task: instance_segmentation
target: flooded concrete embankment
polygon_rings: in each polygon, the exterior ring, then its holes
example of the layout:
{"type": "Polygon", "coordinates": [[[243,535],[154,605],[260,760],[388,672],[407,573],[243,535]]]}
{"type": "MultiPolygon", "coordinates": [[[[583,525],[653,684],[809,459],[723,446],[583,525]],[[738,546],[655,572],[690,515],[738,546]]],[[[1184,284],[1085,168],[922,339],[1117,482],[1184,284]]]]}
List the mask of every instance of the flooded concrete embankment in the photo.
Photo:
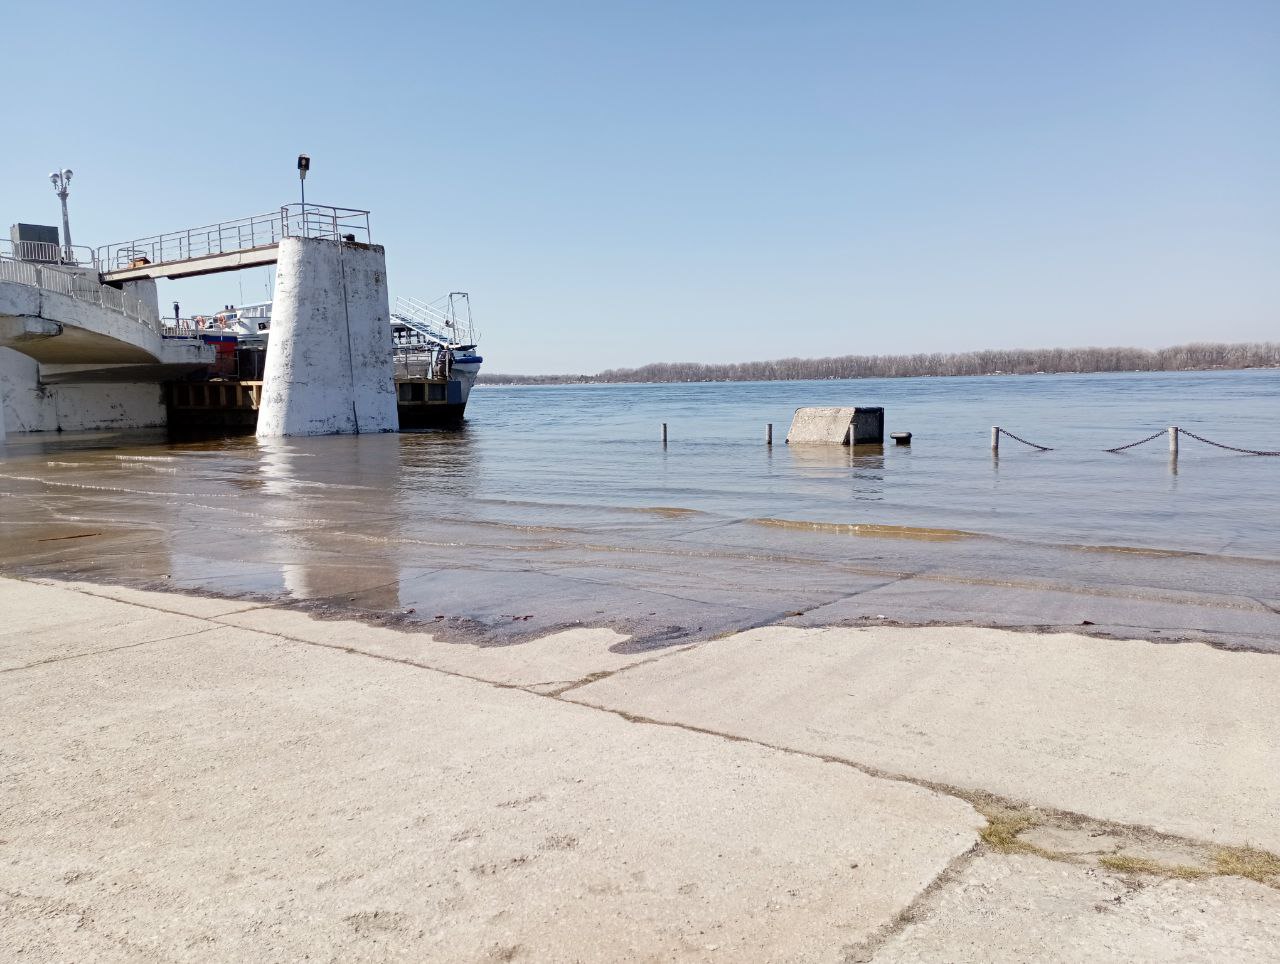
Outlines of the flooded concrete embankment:
{"type": "MultiPolygon", "coordinates": [[[[595,481],[601,496],[595,504],[564,501],[565,491],[539,479],[539,463],[522,485],[518,462],[498,461],[479,432],[264,441],[241,439],[172,444],[153,437],[36,438],[10,445],[0,469],[0,558],[5,571],[248,598],[430,629],[434,633],[503,644],[574,626],[611,626],[630,637],[621,647],[640,650],[768,624],[951,623],[1075,629],[1114,635],[1140,633],[1262,650],[1280,649],[1280,561],[1243,554],[1051,541],[964,529],[886,524],[874,504],[850,496],[846,523],[776,519],[777,495],[759,496],[759,516],[696,507],[702,499],[673,487],[643,506],[607,457],[560,466],[577,486],[595,481]]],[[[774,481],[801,491],[815,480],[799,456],[774,481]]],[[[828,454],[822,471],[860,478],[847,452],[828,454]]]]}

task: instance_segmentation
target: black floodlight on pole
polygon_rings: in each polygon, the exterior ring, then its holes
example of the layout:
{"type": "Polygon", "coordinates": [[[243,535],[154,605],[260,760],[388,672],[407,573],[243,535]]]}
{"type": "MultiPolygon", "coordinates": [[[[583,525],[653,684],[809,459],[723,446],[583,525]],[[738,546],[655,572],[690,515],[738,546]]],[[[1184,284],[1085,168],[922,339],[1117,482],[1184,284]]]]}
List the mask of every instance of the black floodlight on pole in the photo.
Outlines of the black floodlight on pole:
{"type": "Polygon", "coordinates": [[[297,161],[297,166],[299,174],[301,190],[301,200],[303,208],[303,215],[305,220],[305,179],[310,166],[310,157],[306,154],[299,154],[297,161]]]}

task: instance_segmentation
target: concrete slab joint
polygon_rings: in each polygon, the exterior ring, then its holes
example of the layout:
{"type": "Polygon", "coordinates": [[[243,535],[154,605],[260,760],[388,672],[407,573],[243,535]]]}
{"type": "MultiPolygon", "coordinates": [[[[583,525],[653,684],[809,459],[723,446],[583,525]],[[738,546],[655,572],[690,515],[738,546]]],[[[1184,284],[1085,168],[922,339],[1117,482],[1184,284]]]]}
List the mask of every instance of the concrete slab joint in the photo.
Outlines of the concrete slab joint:
{"type": "Polygon", "coordinates": [[[257,425],[258,437],[369,433],[397,431],[398,421],[391,356],[392,351],[384,249],[373,245],[354,245],[326,239],[288,237],[280,242],[273,306],[271,351],[267,354],[262,402],[257,425]]]}

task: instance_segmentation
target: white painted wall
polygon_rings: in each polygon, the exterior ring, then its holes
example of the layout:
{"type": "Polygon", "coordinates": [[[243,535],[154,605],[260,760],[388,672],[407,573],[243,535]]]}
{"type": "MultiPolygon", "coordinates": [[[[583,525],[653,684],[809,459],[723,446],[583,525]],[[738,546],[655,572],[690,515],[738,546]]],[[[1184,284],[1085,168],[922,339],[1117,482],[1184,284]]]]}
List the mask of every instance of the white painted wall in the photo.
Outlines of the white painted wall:
{"type": "Polygon", "coordinates": [[[384,252],[381,247],[315,239],[285,238],[279,246],[271,334],[256,434],[260,437],[363,433],[397,431],[398,419],[392,367],[392,347],[384,252]]]}
{"type": "Polygon", "coordinates": [[[123,292],[126,297],[138,300],[150,306],[159,315],[159,307],[157,283],[155,279],[149,278],[135,280],[124,282],[121,286],[123,292]]]}
{"type": "Polygon", "coordinates": [[[162,426],[166,424],[166,414],[161,387],[157,384],[121,383],[98,383],[45,386],[39,384],[37,363],[27,356],[9,349],[0,348],[0,418],[7,433],[133,428],[162,426]]]}

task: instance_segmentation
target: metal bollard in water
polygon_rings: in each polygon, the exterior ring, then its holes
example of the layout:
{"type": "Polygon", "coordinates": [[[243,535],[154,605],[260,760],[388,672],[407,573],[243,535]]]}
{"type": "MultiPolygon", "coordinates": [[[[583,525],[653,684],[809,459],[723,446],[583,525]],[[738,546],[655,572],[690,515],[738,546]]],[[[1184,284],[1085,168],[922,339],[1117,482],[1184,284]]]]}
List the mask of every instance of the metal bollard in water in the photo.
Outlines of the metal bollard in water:
{"type": "Polygon", "coordinates": [[[662,443],[664,447],[667,445],[668,439],[668,425],[664,422],[662,425],[662,443]]]}
{"type": "Polygon", "coordinates": [[[1179,444],[1179,430],[1177,426],[1170,426],[1167,431],[1169,435],[1170,454],[1174,457],[1178,456],[1179,444]]]}
{"type": "Polygon", "coordinates": [[[766,445],[771,446],[773,443],[773,423],[767,423],[766,428],[766,445]]]}
{"type": "Polygon", "coordinates": [[[991,449],[993,456],[998,456],[999,452],[999,442],[1000,428],[997,426],[993,426],[991,434],[991,449]]]}

